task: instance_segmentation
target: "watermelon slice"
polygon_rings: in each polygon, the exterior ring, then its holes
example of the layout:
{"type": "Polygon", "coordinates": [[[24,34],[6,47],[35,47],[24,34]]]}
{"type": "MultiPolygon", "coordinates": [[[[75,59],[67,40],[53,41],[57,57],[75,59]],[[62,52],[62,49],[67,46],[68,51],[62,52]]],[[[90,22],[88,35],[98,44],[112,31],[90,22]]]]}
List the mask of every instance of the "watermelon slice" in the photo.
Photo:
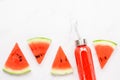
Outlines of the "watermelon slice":
{"type": "Polygon", "coordinates": [[[117,44],[115,42],[108,40],[96,40],[94,41],[93,41],[95,48],[99,61],[101,68],[103,68],[109,59],[115,48],[117,44]]]}
{"type": "Polygon", "coordinates": [[[32,51],[32,52],[36,59],[39,64],[41,63],[44,58],[47,51],[50,45],[51,41],[52,40],[44,37],[34,37],[36,38],[32,38],[28,40],[28,42],[29,46],[32,51]]]}
{"type": "Polygon", "coordinates": [[[18,75],[19,74],[23,74],[27,73],[31,71],[29,68],[29,65],[22,52],[19,47],[17,43],[16,43],[8,58],[4,66],[3,71],[4,71],[10,74],[14,74],[18,75]]]}
{"type": "Polygon", "coordinates": [[[64,52],[62,48],[60,47],[62,46],[60,46],[57,52],[56,56],[52,65],[52,68],[51,73],[54,75],[64,75],[69,74],[73,72],[71,65],[68,60],[67,57],[64,52]]]}

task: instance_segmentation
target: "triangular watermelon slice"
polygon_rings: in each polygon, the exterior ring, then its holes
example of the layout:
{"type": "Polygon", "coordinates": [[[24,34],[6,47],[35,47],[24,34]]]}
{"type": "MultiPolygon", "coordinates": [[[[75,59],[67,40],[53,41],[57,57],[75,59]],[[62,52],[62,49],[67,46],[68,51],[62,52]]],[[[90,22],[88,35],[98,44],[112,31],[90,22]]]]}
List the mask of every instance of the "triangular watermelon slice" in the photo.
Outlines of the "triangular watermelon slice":
{"type": "Polygon", "coordinates": [[[67,57],[64,52],[62,48],[60,47],[62,46],[60,46],[55,57],[53,64],[52,63],[52,68],[51,73],[54,75],[64,75],[69,74],[73,72],[71,65],[68,60],[67,57]]]}
{"type": "Polygon", "coordinates": [[[113,52],[117,44],[115,42],[108,40],[95,40],[93,41],[95,48],[96,52],[98,57],[101,68],[103,68],[109,59],[113,52]]]}
{"type": "Polygon", "coordinates": [[[4,66],[3,71],[4,71],[10,74],[14,74],[18,75],[19,74],[23,74],[27,73],[31,71],[29,68],[29,65],[22,52],[17,43],[16,43],[8,58],[4,66]]]}
{"type": "Polygon", "coordinates": [[[32,38],[28,40],[28,43],[30,48],[38,63],[40,64],[44,58],[47,51],[51,43],[51,39],[43,37],[34,37],[36,38],[32,38]]]}

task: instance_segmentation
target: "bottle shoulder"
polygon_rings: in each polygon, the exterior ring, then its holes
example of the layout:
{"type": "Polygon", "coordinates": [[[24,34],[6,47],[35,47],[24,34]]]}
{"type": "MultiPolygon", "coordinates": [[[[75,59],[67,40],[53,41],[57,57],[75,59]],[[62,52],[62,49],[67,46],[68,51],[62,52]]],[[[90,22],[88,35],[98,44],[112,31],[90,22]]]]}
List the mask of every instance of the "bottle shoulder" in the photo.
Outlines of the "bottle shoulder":
{"type": "Polygon", "coordinates": [[[84,45],[80,46],[77,46],[75,50],[78,51],[91,51],[89,47],[90,46],[84,45]]]}

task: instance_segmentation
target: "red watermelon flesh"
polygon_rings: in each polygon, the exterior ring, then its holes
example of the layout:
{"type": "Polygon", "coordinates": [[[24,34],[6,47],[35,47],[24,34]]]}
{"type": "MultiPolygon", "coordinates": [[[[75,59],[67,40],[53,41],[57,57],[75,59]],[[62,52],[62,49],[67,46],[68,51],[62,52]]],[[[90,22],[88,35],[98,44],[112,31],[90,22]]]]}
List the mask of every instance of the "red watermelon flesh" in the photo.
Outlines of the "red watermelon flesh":
{"type": "Polygon", "coordinates": [[[95,40],[94,43],[95,48],[98,58],[101,68],[103,68],[108,61],[114,50],[117,44],[115,42],[107,40],[95,40]]]}
{"type": "Polygon", "coordinates": [[[56,56],[52,65],[52,69],[51,73],[54,75],[62,75],[69,74],[73,72],[71,65],[68,60],[68,59],[63,50],[61,47],[62,46],[60,46],[57,52],[56,56]]]}
{"type": "Polygon", "coordinates": [[[30,72],[29,65],[25,57],[22,52],[17,43],[16,43],[8,58],[3,69],[3,71],[7,72],[11,74],[23,74],[29,72],[30,72]]]}
{"type": "Polygon", "coordinates": [[[40,64],[44,58],[47,51],[51,42],[51,39],[50,39],[43,37],[38,37],[30,39],[29,38],[28,43],[30,48],[38,63],[40,64]]]}

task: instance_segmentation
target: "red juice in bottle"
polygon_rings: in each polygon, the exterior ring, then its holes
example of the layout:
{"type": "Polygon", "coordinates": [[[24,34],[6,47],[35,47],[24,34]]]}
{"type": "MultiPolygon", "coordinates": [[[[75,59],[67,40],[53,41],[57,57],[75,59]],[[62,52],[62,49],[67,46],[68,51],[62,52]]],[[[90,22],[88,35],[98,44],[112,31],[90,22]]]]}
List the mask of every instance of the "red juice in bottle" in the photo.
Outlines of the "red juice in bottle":
{"type": "Polygon", "coordinates": [[[76,44],[75,55],[76,62],[79,76],[80,79],[78,80],[96,80],[94,68],[92,56],[90,48],[88,47],[86,43],[86,39],[79,39],[81,40],[76,40],[76,44]]]}

